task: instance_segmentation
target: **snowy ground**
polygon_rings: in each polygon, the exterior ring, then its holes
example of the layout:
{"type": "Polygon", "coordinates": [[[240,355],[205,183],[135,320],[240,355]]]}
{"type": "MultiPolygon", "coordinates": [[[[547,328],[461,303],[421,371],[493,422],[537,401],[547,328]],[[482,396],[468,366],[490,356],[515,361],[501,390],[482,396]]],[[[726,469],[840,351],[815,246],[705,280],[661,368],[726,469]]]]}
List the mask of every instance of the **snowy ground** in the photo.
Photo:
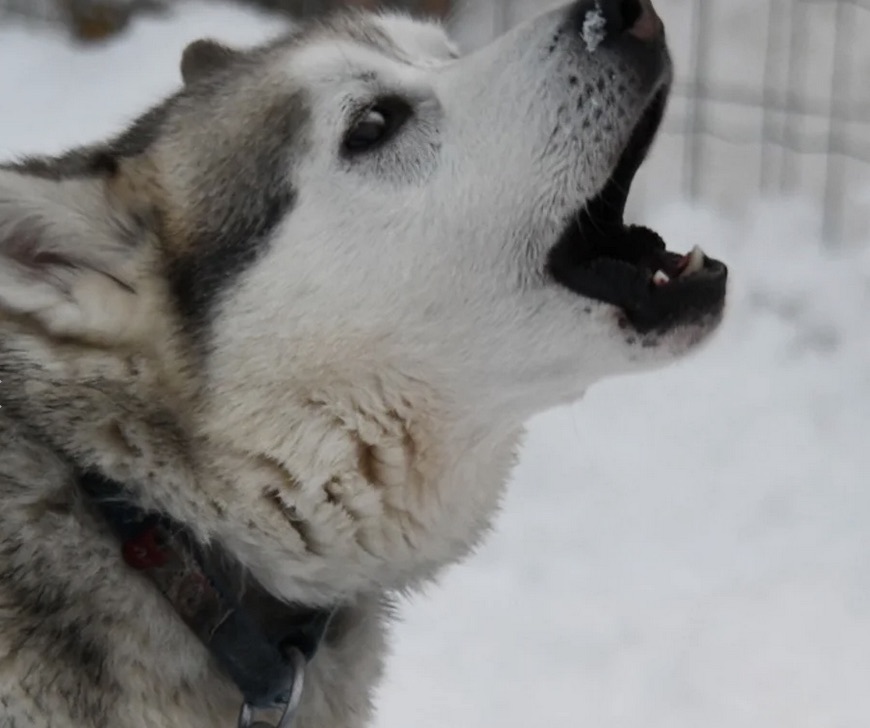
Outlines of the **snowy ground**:
{"type": "MultiPolygon", "coordinates": [[[[643,212],[677,249],[700,243],[733,265],[732,309],[721,335],[703,354],[664,373],[603,383],[572,409],[546,414],[531,424],[528,442],[496,532],[476,558],[448,574],[440,587],[406,605],[381,703],[380,728],[564,727],[637,728],[866,728],[870,723],[870,333],[870,236],[834,259],[821,256],[816,213],[809,202],[772,203],[730,220],[674,202],[643,212]]],[[[183,42],[209,33],[242,42],[255,41],[275,28],[271,21],[235,10],[191,7],[170,24],[144,21],[120,44],[82,53],[47,35],[0,27],[0,158],[27,151],[52,151],[108,133],[174,85],[183,42]]]]}

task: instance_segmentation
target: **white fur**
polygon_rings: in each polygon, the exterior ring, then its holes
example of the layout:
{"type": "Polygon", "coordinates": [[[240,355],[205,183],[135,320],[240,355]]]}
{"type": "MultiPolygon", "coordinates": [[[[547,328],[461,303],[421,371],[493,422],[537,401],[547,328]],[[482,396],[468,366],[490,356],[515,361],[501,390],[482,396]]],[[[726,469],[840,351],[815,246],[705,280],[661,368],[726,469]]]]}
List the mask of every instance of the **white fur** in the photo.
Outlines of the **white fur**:
{"type": "MultiPolygon", "coordinates": [[[[311,150],[291,172],[300,192],[299,204],[276,233],[270,253],[244,275],[218,316],[208,378],[215,394],[200,419],[210,438],[269,459],[301,484],[301,491],[281,491],[281,498],[305,516],[324,551],[322,573],[305,577],[343,592],[373,584],[402,588],[465,554],[487,527],[499,498],[524,420],[539,411],[578,398],[595,380],[669,360],[700,333],[676,332],[656,350],[628,342],[613,308],[577,296],[544,279],[545,257],[567,215],[601,187],[647,97],[624,100],[629,109],[608,109],[613,135],[586,149],[570,127],[551,137],[566,90],[552,81],[573,60],[558,56],[542,63],[540,49],[563,16],[554,12],[473,56],[454,63],[408,62],[347,41],[289,49],[281,65],[305,81],[314,118],[311,150]],[[397,143],[395,169],[375,170],[368,160],[347,167],[334,161],[349,100],[398,93],[416,102],[416,117],[397,143]],[[358,443],[373,449],[386,468],[372,483],[358,470],[358,443]],[[325,488],[337,492],[338,507],[325,498],[325,488]]],[[[268,559],[260,542],[250,554],[288,595],[299,588],[278,550],[268,559]]],[[[411,38],[401,37],[404,52],[411,38]]]]}

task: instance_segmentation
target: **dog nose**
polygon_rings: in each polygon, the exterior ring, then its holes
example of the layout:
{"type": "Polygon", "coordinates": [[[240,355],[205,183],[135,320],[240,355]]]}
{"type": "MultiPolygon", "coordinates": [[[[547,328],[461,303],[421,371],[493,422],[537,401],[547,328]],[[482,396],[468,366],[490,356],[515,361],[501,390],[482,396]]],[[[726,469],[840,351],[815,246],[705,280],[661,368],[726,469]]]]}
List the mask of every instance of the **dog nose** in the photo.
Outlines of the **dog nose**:
{"type": "Polygon", "coordinates": [[[644,42],[655,42],[663,37],[664,27],[650,0],[581,0],[575,5],[574,19],[578,32],[585,38],[588,47],[592,39],[599,41],[614,39],[627,35],[632,36],[644,42]]]}
{"type": "Polygon", "coordinates": [[[624,12],[631,22],[625,24],[626,32],[644,41],[655,41],[663,35],[664,26],[653,5],[651,0],[624,0],[621,4],[624,12]]]}

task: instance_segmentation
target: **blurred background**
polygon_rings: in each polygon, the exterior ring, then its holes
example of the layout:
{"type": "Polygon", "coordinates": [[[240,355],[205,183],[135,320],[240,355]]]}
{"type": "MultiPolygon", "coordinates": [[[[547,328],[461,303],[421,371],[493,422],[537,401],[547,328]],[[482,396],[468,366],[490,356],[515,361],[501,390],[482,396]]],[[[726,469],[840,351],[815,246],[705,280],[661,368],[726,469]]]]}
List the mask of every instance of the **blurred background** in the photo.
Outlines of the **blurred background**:
{"type": "MultiPolygon", "coordinates": [[[[731,306],[720,336],[702,354],[660,373],[601,383],[578,405],[534,420],[496,530],[478,554],[426,593],[402,603],[394,654],[380,700],[379,727],[606,727],[613,728],[868,728],[870,713],[870,245],[870,0],[655,0],[668,28],[678,79],[662,135],[632,194],[630,213],[658,230],[678,251],[698,243],[732,268],[731,306]]],[[[282,31],[285,13],[310,14],[334,8],[339,0],[254,0],[240,3],[193,0],[0,0],[0,160],[26,153],[55,152],[114,132],[177,85],[179,53],[187,42],[207,34],[239,44],[256,43],[282,31]]],[[[441,16],[464,47],[471,50],[537,12],[559,4],[548,0],[397,0],[393,5],[441,16]]]]}
{"type": "MultiPolygon", "coordinates": [[[[805,196],[819,200],[824,208],[824,232],[829,241],[851,239],[864,233],[870,223],[867,189],[870,184],[870,83],[870,0],[656,0],[658,10],[666,20],[678,74],[674,97],[656,161],[646,172],[654,179],[655,202],[680,196],[732,209],[764,197],[805,196]]],[[[466,4],[482,29],[490,15],[495,33],[554,3],[501,0],[480,0],[466,4]]]]}

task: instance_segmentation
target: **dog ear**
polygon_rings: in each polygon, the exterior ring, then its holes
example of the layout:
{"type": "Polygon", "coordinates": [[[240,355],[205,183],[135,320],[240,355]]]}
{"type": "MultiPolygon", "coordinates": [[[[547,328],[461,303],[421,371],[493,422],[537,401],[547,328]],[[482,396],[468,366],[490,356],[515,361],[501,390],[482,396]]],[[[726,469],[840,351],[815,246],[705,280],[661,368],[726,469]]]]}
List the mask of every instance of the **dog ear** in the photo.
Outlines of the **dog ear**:
{"type": "Polygon", "coordinates": [[[12,169],[0,169],[0,312],[34,319],[54,335],[112,340],[129,328],[136,304],[136,275],[139,250],[130,223],[112,209],[104,179],[98,176],[66,179],[52,179],[12,169]]]}
{"type": "Polygon", "coordinates": [[[242,55],[240,52],[211,39],[202,39],[189,44],[183,52],[181,64],[181,71],[184,84],[188,85],[209,76],[215,72],[226,68],[242,55]]]}

